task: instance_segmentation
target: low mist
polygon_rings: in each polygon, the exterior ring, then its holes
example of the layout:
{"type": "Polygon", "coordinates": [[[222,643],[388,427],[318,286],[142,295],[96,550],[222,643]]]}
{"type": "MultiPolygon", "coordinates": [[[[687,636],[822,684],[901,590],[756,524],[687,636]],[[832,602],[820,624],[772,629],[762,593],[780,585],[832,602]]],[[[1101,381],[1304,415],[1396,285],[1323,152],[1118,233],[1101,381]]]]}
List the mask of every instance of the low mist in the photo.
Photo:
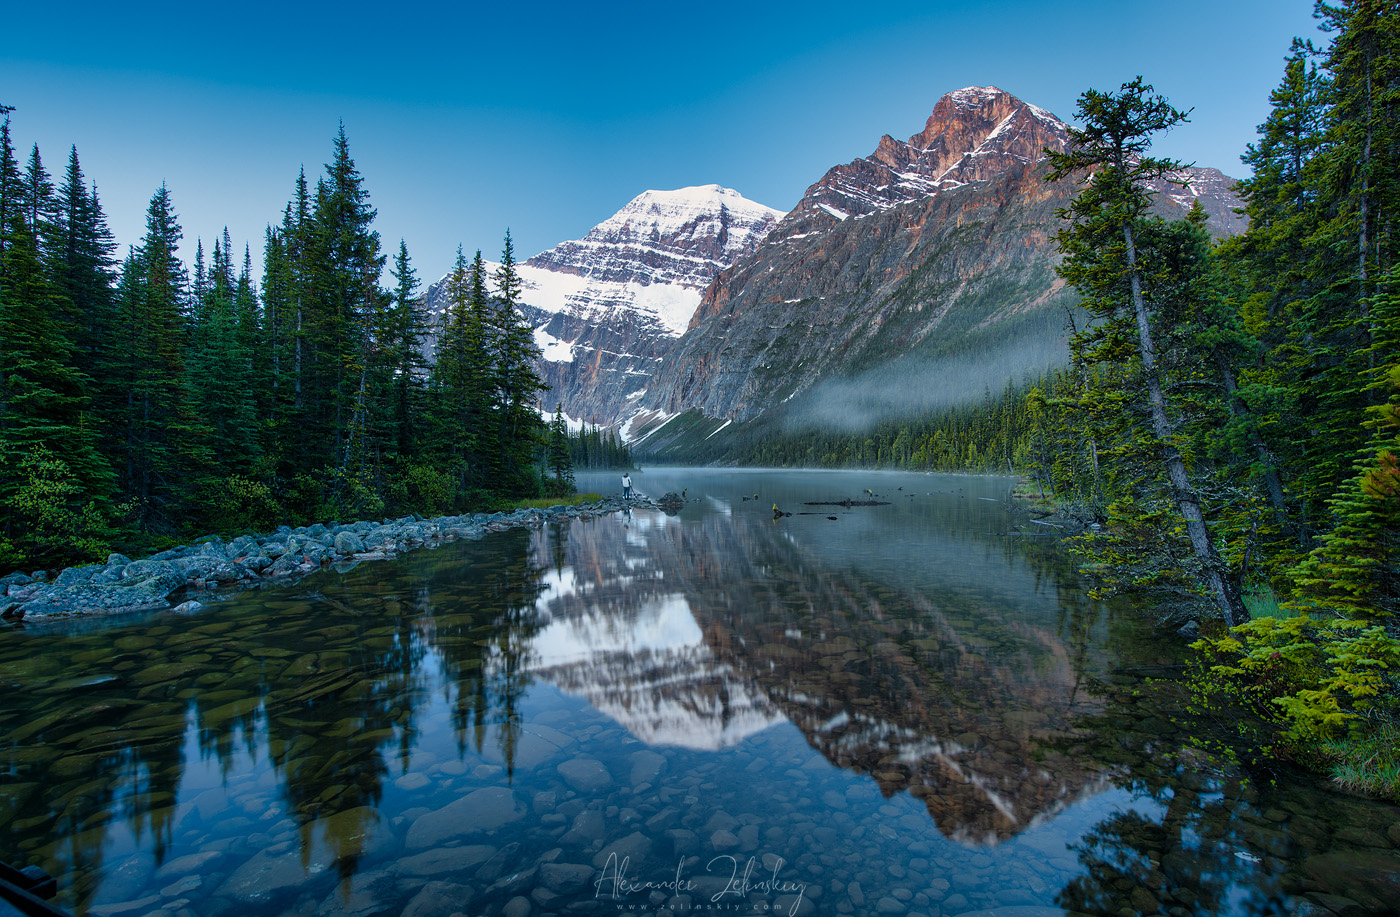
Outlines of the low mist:
{"type": "Polygon", "coordinates": [[[1009,379],[1019,385],[1025,378],[1068,363],[1068,349],[1062,341],[1044,340],[1032,342],[1022,341],[969,354],[923,358],[906,356],[852,377],[823,381],[789,403],[784,422],[785,433],[822,429],[848,433],[861,432],[887,420],[923,415],[980,400],[989,390],[994,398],[1001,394],[1009,379]]]}

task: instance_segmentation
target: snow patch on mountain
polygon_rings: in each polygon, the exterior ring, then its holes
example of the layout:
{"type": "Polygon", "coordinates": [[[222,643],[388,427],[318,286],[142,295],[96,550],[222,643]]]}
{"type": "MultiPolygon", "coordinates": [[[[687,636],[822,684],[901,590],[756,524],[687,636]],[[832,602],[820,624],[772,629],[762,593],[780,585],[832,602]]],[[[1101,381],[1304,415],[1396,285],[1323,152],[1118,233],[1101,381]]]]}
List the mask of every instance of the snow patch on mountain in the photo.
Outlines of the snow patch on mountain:
{"type": "Polygon", "coordinates": [[[534,339],[541,352],[541,359],[551,362],[564,363],[573,362],[573,345],[555,338],[542,328],[537,328],[534,332],[534,339]]]}
{"type": "Polygon", "coordinates": [[[670,594],[646,602],[627,615],[594,605],[583,612],[554,617],[551,611],[561,597],[579,593],[582,587],[572,576],[558,580],[539,602],[544,617],[553,619],[531,639],[528,665],[533,674],[556,685],[561,691],[581,696],[647,744],[711,751],[733,746],[787,718],[752,680],[739,677],[732,666],[715,658],[684,594],[670,594]]]}
{"type": "Polygon", "coordinates": [[[583,239],[565,242],[525,262],[519,271],[529,287],[525,301],[544,312],[567,312],[597,321],[626,311],[653,321],[670,336],[682,335],[699,303],[700,293],[719,271],[756,247],[783,216],[782,212],[748,200],[735,191],[713,184],[670,190],[650,190],[639,195],[612,216],[595,226],[583,239]]]}

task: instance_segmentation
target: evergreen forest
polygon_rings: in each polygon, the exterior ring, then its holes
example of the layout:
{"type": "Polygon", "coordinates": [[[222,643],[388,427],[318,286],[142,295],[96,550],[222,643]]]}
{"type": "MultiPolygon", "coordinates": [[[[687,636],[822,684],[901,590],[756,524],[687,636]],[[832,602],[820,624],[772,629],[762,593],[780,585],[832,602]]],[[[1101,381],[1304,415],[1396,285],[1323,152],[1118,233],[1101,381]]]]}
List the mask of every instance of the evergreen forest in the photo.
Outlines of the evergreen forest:
{"type": "Polygon", "coordinates": [[[376,213],[341,128],[322,177],[296,176],[290,201],[262,239],[261,288],[255,288],[251,246],[238,252],[228,234],[188,251],[170,188],[157,188],[147,208],[144,234],[120,263],[96,188],[85,177],[75,148],[56,182],[35,146],[21,165],[11,138],[12,108],[3,109],[0,131],[0,568],[47,568],[103,558],[110,549],[139,552],[211,532],[226,534],[329,519],[493,509],[512,499],[572,493],[569,437],[550,462],[550,432],[541,420],[537,347],[519,311],[520,283],[509,231],[498,267],[489,277],[479,251],[469,260],[459,248],[439,331],[438,360],[429,366],[421,347],[429,320],[406,244],[388,253],[373,226],[376,213]]]}

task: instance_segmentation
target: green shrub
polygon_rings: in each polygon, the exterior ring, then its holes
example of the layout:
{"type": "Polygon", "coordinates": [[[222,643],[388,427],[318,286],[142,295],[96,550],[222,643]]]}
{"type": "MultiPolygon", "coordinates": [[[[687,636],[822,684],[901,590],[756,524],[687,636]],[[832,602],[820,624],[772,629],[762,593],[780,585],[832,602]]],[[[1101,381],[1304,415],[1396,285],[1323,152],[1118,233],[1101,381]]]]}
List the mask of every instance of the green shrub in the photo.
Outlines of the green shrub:
{"type": "Polygon", "coordinates": [[[1300,614],[1289,617],[1261,617],[1240,625],[1222,635],[1204,638],[1191,645],[1198,654],[1198,667],[1191,683],[1198,711],[1212,711],[1231,724],[1245,740],[1260,745],[1265,754],[1279,752],[1331,771],[1340,783],[1394,796],[1400,788],[1400,761],[1393,744],[1400,712],[1400,643],[1384,626],[1345,618],[1300,614]],[[1259,727],[1271,732],[1279,744],[1274,748],[1251,733],[1259,727]],[[1246,715],[1231,718],[1226,711],[1240,707],[1246,715]]]}
{"type": "Polygon", "coordinates": [[[274,497],[270,487],[265,483],[237,475],[208,480],[200,486],[197,497],[200,513],[207,530],[224,534],[271,530],[283,522],[286,512],[274,497]]]}
{"type": "Polygon", "coordinates": [[[455,485],[451,475],[425,463],[415,463],[407,466],[390,486],[389,501],[396,513],[411,512],[429,516],[446,514],[453,508],[455,485]]]}
{"type": "Polygon", "coordinates": [[[5,525],[0,531],[0,567],[11,569],[21,566],[42,566],[57,567],[103,559],[114,535],[109,519],[92,500],[83,501],[83,487],[66,462],[45,448],[37,447],[21,460],[19,471],[23,482],[15,493],[3,502],[5,525]]]}

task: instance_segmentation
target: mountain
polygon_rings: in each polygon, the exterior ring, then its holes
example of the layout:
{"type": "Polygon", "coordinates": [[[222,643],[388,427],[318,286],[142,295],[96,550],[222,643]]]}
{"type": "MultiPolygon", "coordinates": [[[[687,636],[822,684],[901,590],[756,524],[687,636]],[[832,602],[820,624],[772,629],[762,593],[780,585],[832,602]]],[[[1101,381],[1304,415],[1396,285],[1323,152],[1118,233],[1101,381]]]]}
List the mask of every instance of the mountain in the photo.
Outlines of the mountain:
{"type": "MultiPolygon", "coordinates": [[[[665,191],[646,191],[578,240],[567,241],[520,264],[525,315],[542,350],[541,376],[550,386],[546,408],[561,400],[569,417],[594,423],[611,423],[622,405],[640,392],[660,359],[686,329],[706,287],[720,271],[755,249],[784,214],[716,184],[665,191]]],[[[435,327],[445,307],[445,277],[430,287],[426,295],[435,327]]]]}
{"type": "MultiPolygon", "coordinates": [[[[657,367],[645,392],[618,414],[626,435],[654,454],[711,436],[721,425],[781,417],[781,423],[852,426],[1001,389],[1009,377],[1059,364],[1065,359],[1066,315],[1075,298],[1055,275],[1057,212],[1078,189],[1074,181],[1047,183],[1044,149],[1064,150],[1068,126],[1054,115],[994,87],[972,87],[947,94],[936,104],[922,131],[903,142],[884,135],[871,155],[830,169],[754,251],[720,273],[706,290],[686,332],[657,367]],[[681,414],[687,419],[657,430],[681,414]]],[[[1241,230],[1232,180],[1215,170],[1192,168],[1175,177],[1188,187],[1162,182],[1157,206],[1165,216],[1180,217],[1197,197],[1210,215],[1211,231],[1224,236],[1241,230]]]]}
{"type": "MultiPolygon", "coordinates": [[[[541,376],[553,389],[544,396],[546,411],[560,400],[570,418],[620,428],[642,455],[686,460],[701,441],[718,447],[747,427],[749,436],[777,424],[855,429],[889,417],[976,398],[1016,377],[1064,363],[1068,321],[1076,299],[1055,274],[1060,211],[1079,189],[1075,181],[1046,182],[1045,149],[1064,150],[1069,127],[1053,114],[994,87],[968,87],[941,97],[920,131],[903,141],[884,135],[869,156],[830,168],[786,215],[715,185],[643,193],[577,241],[565,242],[521,264],[526,316],[542,349],[541,376]]],[[[1244,229],[1233,179],[1214,169],[1192,167],[1158,184],[1157,211],[1176,219],[1199,199],[1217,236],[1231,235],[1244,229]]],[[[430,288],[429,300],[440,315],[444,283],[430,288]]]]}

